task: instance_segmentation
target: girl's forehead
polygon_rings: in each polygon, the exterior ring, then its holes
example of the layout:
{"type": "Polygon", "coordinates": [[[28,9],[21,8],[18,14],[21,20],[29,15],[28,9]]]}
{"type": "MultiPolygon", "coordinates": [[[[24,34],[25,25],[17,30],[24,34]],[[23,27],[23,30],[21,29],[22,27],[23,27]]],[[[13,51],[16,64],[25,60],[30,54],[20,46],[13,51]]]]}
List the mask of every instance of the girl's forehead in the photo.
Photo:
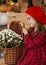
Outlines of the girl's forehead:
{"type": "Polygon", "coordinates": [[[31,20],[29,19],[33,20],[32,19],[35,20],[31,15],[27,14],[26,15],[28,20],[31,20]]]}
{"type": "Polygon", "coordinates": [[[33,22],[37,22],[35,18],[28,14],[25,15],[27,15],[27,19],[32,21],[33,22]]]}
{"type": "Polygon", "coordinates": [[[30,17],[31,19],[31,15],[27,14],[26,13],[27,18],[30,17]]]}
{"type": "Polygon", "coordinates": [[[34,19],[34,17],[30,16],[32,15],[26,14],[27,18],[30,19],[34,19]]]}

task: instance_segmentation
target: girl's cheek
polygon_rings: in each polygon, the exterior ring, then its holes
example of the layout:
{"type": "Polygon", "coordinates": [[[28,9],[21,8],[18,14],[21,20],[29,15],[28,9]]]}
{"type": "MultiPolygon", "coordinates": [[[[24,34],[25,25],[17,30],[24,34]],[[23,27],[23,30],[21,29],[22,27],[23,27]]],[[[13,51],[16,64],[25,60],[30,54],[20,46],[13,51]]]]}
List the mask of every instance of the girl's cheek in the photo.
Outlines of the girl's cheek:
{"type": "Polygon", "coordinates": [[[34,24],[30,24],[30,27],[34,27],[35,25],[34,24]]]}

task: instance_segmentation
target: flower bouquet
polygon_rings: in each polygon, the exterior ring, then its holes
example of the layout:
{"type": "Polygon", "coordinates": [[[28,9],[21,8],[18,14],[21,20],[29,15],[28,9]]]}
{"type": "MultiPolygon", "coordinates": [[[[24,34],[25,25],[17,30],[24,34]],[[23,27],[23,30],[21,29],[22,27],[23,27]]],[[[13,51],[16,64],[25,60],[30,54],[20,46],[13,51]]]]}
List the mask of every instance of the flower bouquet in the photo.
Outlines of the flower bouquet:
{"type": "Polygon", "coordinates": [[[9,29],[5,29],[1,31],[0,34],[0,44],[3,46],[7,48],[11,48],[15,46],[21,45],[21,43],[23,39],[24,38],[20,37],[22,36],[9,29]]]}
{"type": "Polygon", "coordinates": [[[1,31],[0,34],[0,48],[6,48],[6,53],[4,59],[5,57],[5,63],[8,64],[17,64],[18,60],[20,57],[22,53],[23,49],[23,38],[21,37],[22,36],[9,29],[5,29],[1,31]]]}

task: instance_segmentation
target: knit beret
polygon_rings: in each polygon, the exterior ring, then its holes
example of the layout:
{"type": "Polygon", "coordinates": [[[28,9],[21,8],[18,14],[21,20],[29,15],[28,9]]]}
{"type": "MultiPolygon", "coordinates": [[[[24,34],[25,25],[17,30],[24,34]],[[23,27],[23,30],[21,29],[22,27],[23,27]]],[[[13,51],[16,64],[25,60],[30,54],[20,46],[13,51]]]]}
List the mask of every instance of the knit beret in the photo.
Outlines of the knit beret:
{"type": "Polygon", "coordinates": [[[35,18],[38,22],[42,24],[46,24],[46,17],[45,13],[41,7],[39,6],[33,6],[29,7],[26,11],[26,13],[30,15],[35,18]]]}

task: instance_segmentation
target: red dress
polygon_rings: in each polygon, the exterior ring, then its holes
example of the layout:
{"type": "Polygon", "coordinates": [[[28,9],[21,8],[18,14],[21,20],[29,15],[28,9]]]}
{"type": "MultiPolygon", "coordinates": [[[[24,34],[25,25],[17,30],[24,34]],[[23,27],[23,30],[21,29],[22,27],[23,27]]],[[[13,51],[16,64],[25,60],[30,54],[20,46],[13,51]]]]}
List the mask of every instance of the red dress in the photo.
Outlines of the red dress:
{"type": "Polygon", "coordinates": [[[37,34],[39,35],[33,36],[33,34],[31,34],[31,33],[24,36],[25,48],[20,59],[21,60],[19,60],[17,65],[46,65],[46,34],[44,32],[40,32],[40,33],[37,34]]]}

